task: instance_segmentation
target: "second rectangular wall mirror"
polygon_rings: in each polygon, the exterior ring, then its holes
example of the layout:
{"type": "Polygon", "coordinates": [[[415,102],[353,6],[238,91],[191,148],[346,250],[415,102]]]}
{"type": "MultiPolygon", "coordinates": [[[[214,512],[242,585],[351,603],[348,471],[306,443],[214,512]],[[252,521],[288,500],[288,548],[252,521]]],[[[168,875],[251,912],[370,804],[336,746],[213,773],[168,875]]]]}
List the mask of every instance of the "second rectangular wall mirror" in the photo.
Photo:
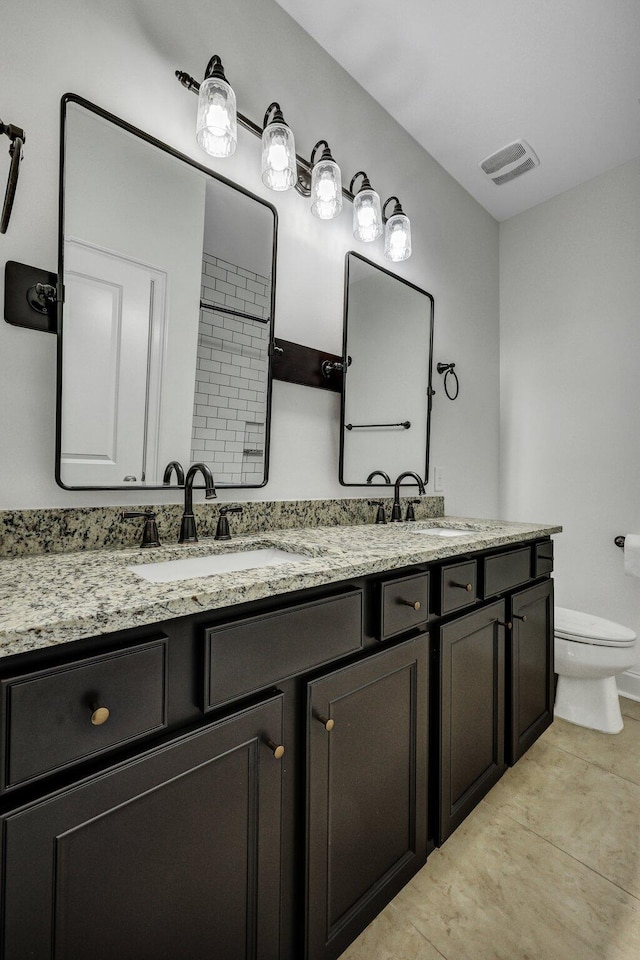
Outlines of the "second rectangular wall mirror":
{"type": "Polygon", "coordinates": [[[273,335],[277,215],[272,206],[74,94],[64,96],[62,106],[62,151],[59,278],[64,282],[65,300],[59,325],[57,479],[62,487],[76,489],[152,488],[162,486],[164,468],[169,461],[208,463],[219,487],[260,487],[267,481],[269,447],[271,382],[270,345],[273,335]]]}
{"type": "MultiPolygon", "coordinates": [[[[346,259],[343,357],[347,359],[343,384],[340,462],[340,482],[344,485],[365,485],[369,474],[375,470],[384,471],[392,481],[403,471],[412,470],[428,481],[434,310],[433,297],[424,290],[380,267],[356,253],[349,252],[346,259]]],[[[375,477],[375,485],[382,483],[381,477],[375,477]]]]}

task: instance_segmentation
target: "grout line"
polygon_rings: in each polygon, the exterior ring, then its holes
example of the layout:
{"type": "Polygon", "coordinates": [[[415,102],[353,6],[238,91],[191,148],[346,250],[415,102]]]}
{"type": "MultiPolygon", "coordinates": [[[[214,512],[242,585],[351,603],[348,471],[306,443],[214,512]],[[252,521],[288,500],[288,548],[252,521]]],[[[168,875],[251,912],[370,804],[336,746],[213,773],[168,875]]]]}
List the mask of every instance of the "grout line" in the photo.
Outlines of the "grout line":
{"type": "MultiPolygon", "coordinates": [[[[585,862],[547,837],[539,833],[531,827],[525,824],[506,811],[497,807],[493,807],[494,811],[499,813],[539,839],[548,844],[592,872],[617,888],[633,899],[638,905],[638,909],[640,909],[640,897],[623,887],[613,879],[603,874],[591,865],[585,862]]],[[[491,807],[490,803],[486,804],[491,807]]]]}
{"type": "Polygon", "coordinates": [[[640,787],[640,783],[636,780],[634,780],[605,766],[595,760],[580,755],[565,747],[547,742],[546,746],[557,750],[591,765],[600,770],[627,783],[633,784],[635,786],[640,787]]]}
{"type": "Polygon", "coordinates": [[[421,937],[424,940],[429,944],[438,955],[438,956],[443,958],[443,960],[449,960],[449,958],[439,950],[435,944],[430,940],[424,934],[413,922],[409,917],[408,921],[411,926],[421,937]]]}

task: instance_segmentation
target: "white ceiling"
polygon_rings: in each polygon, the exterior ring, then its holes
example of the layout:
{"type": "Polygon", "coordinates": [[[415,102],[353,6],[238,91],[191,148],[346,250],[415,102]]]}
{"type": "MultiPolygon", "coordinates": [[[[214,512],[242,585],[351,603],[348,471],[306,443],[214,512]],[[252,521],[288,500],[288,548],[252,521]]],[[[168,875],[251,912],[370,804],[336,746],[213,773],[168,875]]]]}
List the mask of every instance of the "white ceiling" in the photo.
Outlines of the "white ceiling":
{"type": "Polygon", "coordinates": [[[421,144],[479,202],[500,221],[640,155],[640,0],[316,0],[278,0],[279,4],[421,144]],[[538,155],[541,166],[501,187],[487,180],[477,165],[488,155],[522,137],[538,155]]]}

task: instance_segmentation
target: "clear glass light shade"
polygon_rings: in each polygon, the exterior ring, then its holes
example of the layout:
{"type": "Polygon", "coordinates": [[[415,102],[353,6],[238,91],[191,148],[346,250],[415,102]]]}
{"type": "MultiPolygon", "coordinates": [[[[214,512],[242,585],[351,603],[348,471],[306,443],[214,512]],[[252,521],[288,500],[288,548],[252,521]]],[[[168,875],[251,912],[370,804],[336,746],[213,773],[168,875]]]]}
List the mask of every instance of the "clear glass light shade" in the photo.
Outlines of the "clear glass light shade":
{"type": "Polygon", "coordinates": [[[228,157],[234,153],[237,145],[237,117],[235,93],[227,82],[217,77],[210,77],[201,83],[199,93],[196,138],[199,145],[210,155],[216,157],[228,157]]]}
{"type": "Polygon", "coordinates": [[[275,122],[267,125],[262,134],[262,181],[266,186],[275,191],[284,191],[294,187],[297,177],[294,136],[290,128],[285,124],[275,122]]]}
{"type": "Polygon", "coordinates": [[[412,253],[411,240],[411,231],[409,218],[403,214],[396,214],[388,219],[385,228],[385,236],[384,257],[392,261],[399,262],[408,259],[412,253]]]}
{"type": "Polygon", "coordinates": [[[382,234],[383,226],[380,199],[378,194],[374,190],[367,189],[359,191],[354,198],[353,207],[353,233],[355,238],[367,242],[375,241],[382,234]]]}
{"type": "Polygon", "coordinates": [[[314,164],[312,171],[311,188],[311,213],[321,219],[331,219],[339,215],[342,209],[342,181],[340,168],[334,160],[321,160],[314,164]]]}

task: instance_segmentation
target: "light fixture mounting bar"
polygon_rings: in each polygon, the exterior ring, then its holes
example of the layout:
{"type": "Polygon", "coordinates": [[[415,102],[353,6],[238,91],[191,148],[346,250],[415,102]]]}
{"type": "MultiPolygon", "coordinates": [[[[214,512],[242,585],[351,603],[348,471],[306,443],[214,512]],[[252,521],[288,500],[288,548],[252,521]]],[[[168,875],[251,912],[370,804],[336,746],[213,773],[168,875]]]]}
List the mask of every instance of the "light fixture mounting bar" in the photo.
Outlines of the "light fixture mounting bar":
{"type": "MultiPolygon", "coordinates": [[[[306,196],[310,195],[312,163],[296,153],[296,160],[298,168],[298,182],[296,186],[296,190],[306,196]]],[[[263,128],[237,110],[237,123],[261,140],[262,137],[262,129],[263,128]]],[[[184,71],[176,70],[175,75],[179,82],[188,90],[198,95],[200,87],[200,83],[184,71]]],[[[353,204],[354,195],[343,186],[341,194],[353,204]]]]}

